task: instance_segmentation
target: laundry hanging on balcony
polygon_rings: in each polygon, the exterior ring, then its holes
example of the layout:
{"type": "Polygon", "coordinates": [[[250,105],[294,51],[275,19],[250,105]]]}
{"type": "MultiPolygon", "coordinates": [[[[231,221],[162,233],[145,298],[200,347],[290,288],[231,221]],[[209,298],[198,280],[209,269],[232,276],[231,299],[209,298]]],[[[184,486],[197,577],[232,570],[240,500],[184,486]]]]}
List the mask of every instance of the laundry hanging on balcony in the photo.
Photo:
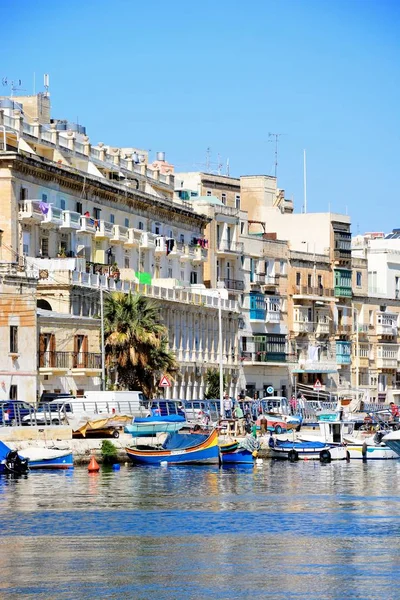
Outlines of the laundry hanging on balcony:
{"type": "Polygon", "coordinates": [[[173,249],[175,244],[175,240],[172,238],[167,238],[166,241],[166,254],[167,256],[171,253],[173,249]]]}
{"type": "Polygon", "coordinates": [[[317,362],[319,359],[319,346],[308,345],[308,353],[307,362],[317,362]]]}
{"type": "Polygon", "coordinates": [[[40,211],[41,211],[43,215],[47,215],[47,214],[49,210],[50,205],[48,203],[41,201],[39,205],[40,211]]]}

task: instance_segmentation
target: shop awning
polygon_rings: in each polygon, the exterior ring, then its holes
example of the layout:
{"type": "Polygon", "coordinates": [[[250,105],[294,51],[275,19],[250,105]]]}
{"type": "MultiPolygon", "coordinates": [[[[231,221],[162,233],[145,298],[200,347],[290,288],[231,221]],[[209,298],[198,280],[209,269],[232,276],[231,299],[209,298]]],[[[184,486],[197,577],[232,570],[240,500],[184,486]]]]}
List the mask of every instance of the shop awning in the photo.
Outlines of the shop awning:
{"type": "Polygon", "coordinates": [[[312,368],[308,369],[306,368],[304,369],[295,369],[291,372],[294,374],[306,373],[313,374],[329,374],[338,373],[337,369],[328,369],[320,368],[314,369],[316,368],[312,368]]]}

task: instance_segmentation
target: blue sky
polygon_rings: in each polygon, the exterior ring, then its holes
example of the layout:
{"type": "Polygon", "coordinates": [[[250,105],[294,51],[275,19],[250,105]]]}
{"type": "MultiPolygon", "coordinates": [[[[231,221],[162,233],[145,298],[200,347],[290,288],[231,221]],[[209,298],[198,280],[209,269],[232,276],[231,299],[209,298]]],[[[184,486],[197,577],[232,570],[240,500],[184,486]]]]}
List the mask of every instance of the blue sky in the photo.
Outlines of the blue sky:
{"type": "Polygon", "coordinates": [[[274,173],[274,144],[269,141],[269,132],[280,133],[278,183],[300,211],[303,198],[303,148],[307,151],[308,210],[346,212],[352,216],[353,233],[391,229],[400,226],[396,216],[399,197],[400,89],[400,3],[396,0],[251,0],[247,2],[204,0],[196,3],[178,0],[148,2],[88,0],[62,2],[21,0],[2,0],[2,44],[1,77],[22,79],[22,87],[32,94],[33,76],[36,72],[37,91],[42,89],[43,73],[49,73],[54,117],[75,120],[86,126],[93,144],[101,141],[118,146],[137,146],[153,151],[164,150],[178,170],[205,170],[207,146],[211,148],[211,159],[216,170],[218,152],[224,165],[229,157],[231,175],[274,173]]]}

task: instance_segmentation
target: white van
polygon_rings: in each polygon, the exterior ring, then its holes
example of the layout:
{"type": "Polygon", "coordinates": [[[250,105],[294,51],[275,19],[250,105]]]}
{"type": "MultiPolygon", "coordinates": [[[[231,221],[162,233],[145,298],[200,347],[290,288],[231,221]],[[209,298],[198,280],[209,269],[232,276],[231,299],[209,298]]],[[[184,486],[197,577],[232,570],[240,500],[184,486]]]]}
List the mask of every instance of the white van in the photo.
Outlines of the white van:
{"type": "Polygon", "coordinates": [[[113,414],[128,415],[145,416],[149,414],[147,408],[147,399],[141,391],[87,391],[83,397],[77,397],[68,395],[52,395],[51,400],[44,395],[39,406],[45,406],[44,401],[51,401],[51,404],[65,403],[68,407],[68,412],[71,411],[74,415],[78,417],[83,414],[93,415],[98,414],[113,414]]]}

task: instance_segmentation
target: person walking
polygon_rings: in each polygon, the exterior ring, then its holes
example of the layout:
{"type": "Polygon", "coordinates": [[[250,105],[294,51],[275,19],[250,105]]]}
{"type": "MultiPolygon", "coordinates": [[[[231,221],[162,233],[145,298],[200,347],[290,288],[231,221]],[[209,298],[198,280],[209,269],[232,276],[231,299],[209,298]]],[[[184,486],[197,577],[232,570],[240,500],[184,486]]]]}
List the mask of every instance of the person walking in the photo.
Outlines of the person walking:
{"type": "Polygon", "coordinates": [[[224,399],[224,406],[225,418],[230,419],[232,418],[232,408],[233,406],[232,401],[228,394],[226,393],[225,392],[224,399]]]}
{"type": "Polygon", "coordinates": [[[235,408],[234,415],[235,413],[235,418],[238,419],[238,431],[239,435],[244,435],[245,431],[244,430],[245,421],[243,411],[239,403],[235,408]]]}

